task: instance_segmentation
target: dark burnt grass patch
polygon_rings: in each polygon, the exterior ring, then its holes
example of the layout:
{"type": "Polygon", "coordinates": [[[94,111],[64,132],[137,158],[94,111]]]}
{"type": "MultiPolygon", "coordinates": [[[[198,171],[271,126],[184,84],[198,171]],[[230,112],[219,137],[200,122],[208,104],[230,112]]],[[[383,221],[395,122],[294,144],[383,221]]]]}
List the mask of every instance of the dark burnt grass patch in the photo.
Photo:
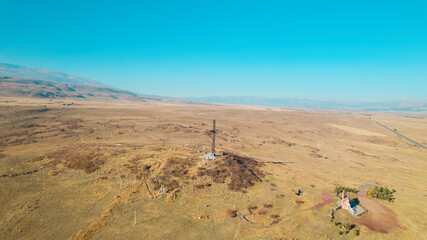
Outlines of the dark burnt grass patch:
{"type": "Polygon", "coordinates": [[[228,189],[232,191],[241,192],[245,193],[247,189],[253,186],[258,182],[262,182],[262,178],[266,175],[261,171],[262,164],[255,160],[234,154],[228,154],[215,160],[209,161],[202,167],[197,168],[199,161],[192,160],[187,157],[174,156],[166,159],[164,163],[159,165],[157,163],[151,166],[144,163],[144,157],[138,156],[130,159],[124,166],[130,170],[131,174],[135,175],[137,179],[147,181],[152,189],[161,193],[167,193],[172,191],[185,185],[192,184],[194,189],[205,189],[211,187],[213,183],[227,184],[228,189]],[[203,176],[210,177],[212,181],[211,183],[192,182],[190,181],[202,178],[203,176]]]}
{"type": "Polygon", "coordinates": [[[186,158],[174,157],[168,159],[162,168],[160,173],[157,178],[152,178],[151,181],[153,185],[155,190],[159,190],[162,186],[166,192],[172,191],[179,187],[180,187],[179,180],[189,179],[190,178],[189,174],[189,170],[196,165],[195,161],[190,161],[186,158]]]}
{"type": "Polygon", "coordinates": [[[143,179],[145,180],[150,174],[151,165],[139,163],[141,162],[139,161],[143,159],[137,156],[132,159],[127,163],[123,165],[125,167],[129,169],[131,173],[131,174],[135,175],[136,179],[140,180],[143,179]]]}
{"type": "Polygon", "coordinates": [[[78,170],[83,170],[87,173],[91,173],[97,170],[106,162],[106,158],[99,147],[94,147],[83,145],[77,145],[65,149],[50,153],[46,155],[51,161],[46,164],[48,166],[55,166],[60,163],[64,163],[68,168],[78,170]]]}
{"type": "Polygon", "coordinates": [[[211,177],[214,183],[225,183],[226,178],[229,178],[228,189],[234,191],[246,192],[245,189],[253,186],[258,182],[262,182],[261,178],[265,176],[265,175],[261,170],[262,163],[250,158],[242,156],[232,153],[226,153],[227,155],[223,157],[216,160],[216,164],[212,168],[208,169],[203,168],[199,168],[199,169],[196,175],[200,177],[205,175],[211,177]]]}
{"type": "Polygon", "coordinates": [[[188,174],[189,173],[189,169],[193,167],[196,163],[193,161],[189,161],[188,159],[184,158],[174,157],[176,158],[169,158],[162,169],[162,171],[164,175],[178,178],[182,178],[188,174]]]}

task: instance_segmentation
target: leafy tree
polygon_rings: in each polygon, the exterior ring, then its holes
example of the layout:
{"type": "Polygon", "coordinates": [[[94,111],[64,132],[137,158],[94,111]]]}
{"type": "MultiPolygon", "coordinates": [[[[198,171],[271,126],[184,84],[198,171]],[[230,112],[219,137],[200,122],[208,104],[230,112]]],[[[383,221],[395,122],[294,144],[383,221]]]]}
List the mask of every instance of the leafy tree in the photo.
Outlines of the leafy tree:
{"type": "Polygon", "coordinates": [[[356,193],[357,191],[357,190],[353,188],[347,187],[340,185],[335,185],[335,189],[334,191],[337,195],[341,193],[343,191],[347,192],[351,192],[356,193]]]}
{"type": "Polygon", "coordinates": [[[388,202],[392,202],[396,199],[395,198],[393,195],[396,191],[393,189],[391,190],[387,188],[383,187],[379,187],[375,186],[374,189],[369,192],[369,194],[371,197],[380,199],[390,201],[388,202]]]}
{"type": "Polygon", "coordinates": [[[352,229],[352,225],[350,223],[346,223],[343,225],[346,230],[348,231],[352,229]]]}

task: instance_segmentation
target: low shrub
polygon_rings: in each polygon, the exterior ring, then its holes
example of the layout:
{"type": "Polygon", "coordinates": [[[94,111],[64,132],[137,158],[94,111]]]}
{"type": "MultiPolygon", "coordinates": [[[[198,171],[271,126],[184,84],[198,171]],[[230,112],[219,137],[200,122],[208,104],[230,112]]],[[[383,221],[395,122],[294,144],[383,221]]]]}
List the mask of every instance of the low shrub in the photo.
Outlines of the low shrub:
{"type": "Polygon", "coordinates": [[[260,215],[265,215],[267,212],[264,210],[259,210],[257,213],[260,215]]]}
{"type": "Polygon", "coordinates": [[[343,226],[345,229],[349,231],[350,230],[353,228],[352,224],[348,223],[345,223],[343,226]]]}
{"type": "Polygon", "coordinates": [[[358,229],[357,228],[354,232],[355,237],[356,236],[359,236],[360,234],[360,230],[358,229]]]}
{"type": "Polygon", "coordinates": [[[263,206],[265,208],[271,208],[274,206],[271,204],[264,203],[263,206]]]}
{"type": "Polygon", "coordinates": [[[247,207],[247,210],[251,212],[254,210],[255,210],[259,207],[255,206],[249,204],[247,207]]]}
{"type": "Polygon", "coordinates": [[[237,216],[237,210],[229,209],[226,210],[226,215],[231,218],[233,218],[237,216]]]}

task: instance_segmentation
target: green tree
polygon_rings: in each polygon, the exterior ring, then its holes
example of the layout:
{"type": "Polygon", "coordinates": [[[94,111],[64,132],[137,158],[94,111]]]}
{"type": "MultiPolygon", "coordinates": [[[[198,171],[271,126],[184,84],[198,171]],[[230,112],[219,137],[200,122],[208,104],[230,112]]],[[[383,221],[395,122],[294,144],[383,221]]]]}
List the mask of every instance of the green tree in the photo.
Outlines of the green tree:
{"type": "Polygon", "coordinates": [[[383,187],[378,187],[376,185],[372,191],[370,191],[370,195],[371,197],[380,199],[390,201],[388,202],[392,202],[396,199],[395,198],[393,195],[396,191],[393,189],[391,190],[387,188],[383,187]]]}

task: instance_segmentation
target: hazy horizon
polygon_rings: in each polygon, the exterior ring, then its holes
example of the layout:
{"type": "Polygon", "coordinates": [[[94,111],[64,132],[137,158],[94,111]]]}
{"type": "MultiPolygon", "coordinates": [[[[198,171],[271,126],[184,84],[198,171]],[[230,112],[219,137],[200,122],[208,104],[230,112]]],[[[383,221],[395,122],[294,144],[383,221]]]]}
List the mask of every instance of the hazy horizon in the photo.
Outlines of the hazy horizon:
{"type": "Polygon", "coordinates": [[[329,6],[319,3],[288,3],[268,2],[261,4],[243,2],[225,3],[171,2],[160,4],[153,3],[125,4],[121,5],[93,2],[88,3],[76,1],[71,3],[51,2],[47,4],[5,1],[3,5],[3,19],[0,23],[0,62],[22,65],[32,68],[46,68],[91,79],[114,87],[146,94],[174,97],[245,96],[344,101],[413,101],[426,100],[427,58],[427,20],[423,15],[424,3],[387,2],[386,4],[361,2],[356,5],[348,3],[339,3],[329,6]],[[63,8],[73,14],[62,14],[63,8]]]}

